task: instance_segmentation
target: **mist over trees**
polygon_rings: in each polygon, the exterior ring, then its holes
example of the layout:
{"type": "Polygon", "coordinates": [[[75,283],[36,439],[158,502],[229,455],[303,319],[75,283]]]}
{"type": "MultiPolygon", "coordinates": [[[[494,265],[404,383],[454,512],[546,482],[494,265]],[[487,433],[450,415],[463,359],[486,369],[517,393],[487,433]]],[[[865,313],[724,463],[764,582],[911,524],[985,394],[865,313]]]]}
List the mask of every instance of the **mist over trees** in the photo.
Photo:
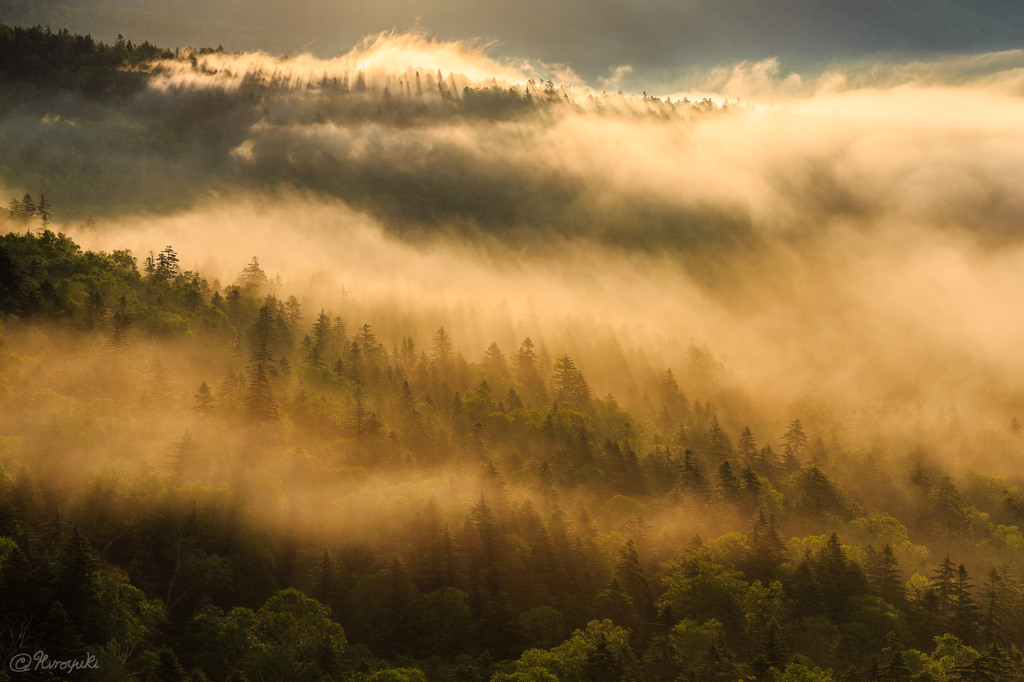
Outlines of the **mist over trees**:
{"type": "Polygon", "coordinates": [[[956,413],[863,415],[846,424],[806,406],[789,423],[736,426],[744,408],[716,388],[709,352],[691,346],[688,367],[636,368],[647,385],[628,387],[628,404],[591,390],[584,366],[523,339],[518,349],[490,345],[469,353],[442,325],[426,338],[408,334],[396,323],[388,333],[329,309],[314,313],[251,259],[226,286],[183,268],[172,245],[139,261],[130,251],[87,252],[63,234],[30,231],[0,237],[3,326],[2,375],[2,618],[6,656],[36,646],[57,657],[94,653],[101,679],[259,679],[273,670],[292,679],[948,679],[1020,676],[1024,596],[1019,585],[1024,497],[1005,475],[966,470],[955,462],[978,447],[1021,457],[1020,428],[994,434],[970,429],[956,413]],[[889,420],[886,432],[864,437],[880,419],[889,420]]]}
{"type": "MultiPolygon", "coordinates": [[[[219,48],[166,50],[124,39],[110,45],[65,31],[0,27],[0,175],[14,193],[0,212],[0,655],[13,680],[12,655],[44,651],[52,660],[96,659],[79,677],[94,680],[653,681],[1015,680],[1024,678],[1024,449],[1014,364],[985,364],[990,346],[952,357],[941,343],[919,345],[917,360],[889,346],[925,318],[908,318],[889,336],[861,333],[886,351],[825,373],[830,342],[781,308],[782,291],[819,317],[840,306],[843,281],[817,277],[800,248],[817,222],[869,216],[901,189],[868,202],[815,165],[771,196],[795,196],[789,231],[778,236],[729,201],[676,201],[677,186],[619,156],[607,175],[586,175],[587,159],[565,151],[566,121],[583,128],[585,147],[605,132],[624,146],[741,128],[743,105],[577,91],[549,81],[483,84],[451,71],[399,70],[230,54],[219,48]],[[734,363],[748,361],[664,326],[646,329],[677,296],[696,319],[765,345],[755,362],[805,369],[785,403],[745,385],[734,363]],[[549,271],[561,268],[594,298],[621,296],[626,313],[612,323],[580,305],[549,271]],[[440,283],[459,282],[465,270],[476,290],[449,301],[440,283]],[[752,321],[762,306],[785,336],[781,345],[752,321]],[[909,387],[894,367],[901,362],[933,372],[909,387]],[[822,299],[800,299],[785,275],[821,292],[822,299]],[[285,214],[266,238],[261,213],[285,214]],[[962,358],[962,374],[942,375],[948,357],[962,358]],[[224,210],[191,214],[200,197],[224,210]],[[354,208],[323,211],[324,195],[354,208]],[[343,274],[329,278],[311,250],[343,274]],[[380,232],[357,229],[359,220],[379,220],[380,232]],[[946,377],[962,397],[945,401],[946,377]],[[714,300],[715,282],[734,294],[714,300]]],[[[1016,211],[985,194],[990,243],[1012,252],[1014,237],[999,234],[1016,211]]],[[[870,315],[844,306],[841,334],[854,337],[870,315]]],[[[996,352],[1017,342],[1010,322],[989,337],[996,352]]],[[[942,316],[942,341],[967,346],[955,324],[942,316]]]]}

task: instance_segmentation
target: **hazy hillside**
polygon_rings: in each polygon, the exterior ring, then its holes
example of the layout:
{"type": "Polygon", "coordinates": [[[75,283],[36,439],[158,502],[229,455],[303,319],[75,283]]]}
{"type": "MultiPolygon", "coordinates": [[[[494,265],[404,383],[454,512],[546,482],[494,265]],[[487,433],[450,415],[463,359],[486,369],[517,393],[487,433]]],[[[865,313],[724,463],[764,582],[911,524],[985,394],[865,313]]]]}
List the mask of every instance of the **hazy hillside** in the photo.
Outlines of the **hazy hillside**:
{"type": "MultiPolygon", "coordinates": [[[[799,22],[719,4],[705,26],[741,13],[765,31],[735,34],[727,62],[700,71],[693,90],[630,94],[625,67],[588,87],[563,64],[505,58],[473,41],[440,39],[421,31],[374,34],[327,57],[230,51],[230,47],[175,48],[133,33],[105,41],[58,28],[0,27],[0,431],[0,680],[226,682],[959,682],[1024,680],[1024,330],[1020,293],[1024,288],[1024,51],[914,59],[864,57],[910,35],[918,46],[995,45],[1012,30],[949,5],[930,5],[924,28],[907,5],[788,10],[799,22]],[[775,59],[736,62],[760,40],[800,33],[809,49],[851,50],[858,63],[792,74],[775,59]]],[[[602,31],[655,55],[704,10],[685,6],[628,14],[653,30],[644,42],[620,21],[602,31]]],[[[255,4],[245,15],[294,36],[314,21],[255,4]]],[[[599,20],[587,17],[555,49],[594,34],[599,20]]],[[[83,20],[144,14],[82,8],[83,20]]],[[[547,36],[558,32],[564,9],[545,14],[547,36]]]]}

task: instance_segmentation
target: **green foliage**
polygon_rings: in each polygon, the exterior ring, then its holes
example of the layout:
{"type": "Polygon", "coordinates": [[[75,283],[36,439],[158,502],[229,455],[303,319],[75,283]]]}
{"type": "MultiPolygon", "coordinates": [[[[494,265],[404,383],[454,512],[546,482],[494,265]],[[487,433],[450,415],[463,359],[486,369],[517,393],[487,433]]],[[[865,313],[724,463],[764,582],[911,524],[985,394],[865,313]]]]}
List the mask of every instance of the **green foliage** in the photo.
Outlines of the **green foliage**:
{"type": "Polygon", "coordinates": [[[524,653],[516,662],[511,675],[498,675],[492,680],[543,680],[556,679],[560,682],[582,682],[593,677],[595,666],[600,666],[599,673],[604,674],[613,669],[620,671],[624,675],[628,675],[635,665],[629,645],[629,632],[606,620],[589,622],[585,629],[578,630],[564,643],[547,651],[532,649],[524,653]]]}

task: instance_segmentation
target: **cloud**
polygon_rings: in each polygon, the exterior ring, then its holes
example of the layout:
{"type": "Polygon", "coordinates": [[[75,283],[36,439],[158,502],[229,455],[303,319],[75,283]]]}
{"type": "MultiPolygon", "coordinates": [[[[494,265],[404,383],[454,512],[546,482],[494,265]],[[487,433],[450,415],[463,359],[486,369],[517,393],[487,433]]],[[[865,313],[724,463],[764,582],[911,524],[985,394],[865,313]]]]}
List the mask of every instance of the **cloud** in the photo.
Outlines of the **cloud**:
{"type": "MultiPolygon", "coordinates": [[[[348,79],[347,89],[320,86],[327,63],[308,57],[280,61],[260,55],[200,55],[206,65],[173,62],[121,118],[206,106],[196,137],[205,154],[175,156],[175,176],[220,193],[164,218],[126,219],[103,239],[129,241],[136,249],[159,248],[165,232],[200,264],[227,277],[253,243],[287,279],[313,273],[359,285],[376,297],[398,297],[407,309],[427,310],[438,323],[462,303],[479,311],[493,310],[504,298],[520,317],[532,309],[552,347],[573,348],[564,331],[566,316],[588,317],[627,348],[638,344],[621,329],[645,328],[645,352],[663,366],[682,363],[691,336],[723,355],[739,383],[768,405],[781,405],[809,387],[845,401],[949,401],[965,395],[989,407],[1011,404],[1024,370],[1013,349],[1022,330],[1010,313],[1024,263],[1019,217],[1024,211],[1024,105],[1015,53],[926,62],[833,68],[818,74],[789,74],[777,60],[738,63],[705,73],[702,93],[680,92],[669,101],[618,94],[597,97],[575,88],[526,92],[515,83],[498,87],[447,67],[473,62],[476,77],[498,69],[479,48],[388,34],[367,40],[331,72],[348,79]],[[402,60],[430,54],[448,78],[416,95],[402,60]],[[686,94],[731,99],[728,107],[677,101],[686,94]],[[462,83],[480,83],[479,97],[458,98],[462,83]],[[226,97],[208,105],[204,92],[226,97]],[[354,90],[361,70],[365,89],[354,90]]],[[[34,115],[11,125],[10,158],[41,159],[73,146],[34,115]]],[[[62,125],[75,117],[56,107],[61,135],[88,135],[103,169],[137,162],[116,135],[62,125]]],[[[462,322],[467,353],[487,346],[490,329],[462,322]]],[[[594,383],[620,394],[626,380],[609,373],[594,383]]],[[[504,75],[523,79],[532,73],[520,64],[504,75]]]]}
{"type": "Polygon", "coordinates": [[[606,77],[598,77],[598,83],[605,89],[617,90],[621,85],[625,77],[633,72],[633,67],[629,65],[619,65],[610,67],[610,76],[606,77]]]}

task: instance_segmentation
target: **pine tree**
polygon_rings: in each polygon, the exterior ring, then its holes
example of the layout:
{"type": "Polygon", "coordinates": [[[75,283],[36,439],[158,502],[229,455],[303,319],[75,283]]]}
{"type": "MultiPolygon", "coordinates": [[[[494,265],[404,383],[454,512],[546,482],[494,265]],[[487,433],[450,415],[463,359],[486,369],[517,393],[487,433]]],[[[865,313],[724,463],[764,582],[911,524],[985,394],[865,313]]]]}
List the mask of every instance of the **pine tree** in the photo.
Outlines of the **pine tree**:
{"type": "Polygon", "coordinates": [[[480,553],[478,557],[478,565],[484,568],[491,566],[494,562],[496,557],[498,533],[497,519],[491,507],[487,504],[485,496],[481,493],[479,502],[468,510],[467,519],[467,525],[473,529],[479,543],[480,553]]]}
{"type": "Polygon", "coordinates": [[[625,670],[621,660],[610,651],[603,632],[594,651],[587,656],[584,672],[585,679],[591,682],[621,682],[625,677],[625,670]]]}
{"type": "Polygon", "coordinates": [[[52,217],[50,211],[51,206],[49,200],[42,194],[40,194],[39,204],[36,210],[41,219],[42,225],[46,229],[52,221],[52,217]]]}
{"type": "Polygon", "coordinates": [[[762,474],[766,476],[770,476],[775,472],[779,465],[778,458],[772,449],[770,444],[766,444],[758,453],[757,460],[757,470],[762,474]]]}
{"type": "Polygon", "coordinates": [[[866,569],[869,585],[873,594],[882,598],[893,605],[902,608],[906,597],[897,560],[890,544],[886,544],[881,551],[877,551],[869,544],[867,555],[866,569]]]}
{"type": "Polygon", "coordinates": [[[653,682],[674,682],[679,676],[681,672],[679,657],[673,645],[671,629],[675,623],[671,606],[666,605],[658,611],[658,615],[651,628],[652,634],[650,642],[643,658],[643,663],[647,678],[653,682]]]}
{"type": "Polygon", "coordinates": [[[277,420],[277,408],[274,402],[272,389],[270,381],[269,367],[272,357],[265,344],[261,344],[250,356],[250,374],[249,385],[246,397],[246,411],[250,420],[260,423],[267,423],[277,420]]]}
{"type": "Polygon", "coordinates": [[[743,467],[752,467],[754,464],[754,459],[757,453],[757,449],[756,444],[749,426],[745,426],[740,436],[738,443],[738,449],[743,467]]]}
{"type": "Polygon", "coordinates": [[[516,370],[515,379],[527,389],[527,393],[532,399],[540,401],[545,399],[545,388],[537,369],[537,356],[533,349],[534,345],[531,339],[527,336],[522,343],[513,361],[516,370]]]}
{"type": "Polygon", "coordinates": [[[176,474],[181,475],[187,472],[190,467],[194,465],[196,459],[199,451],[199,446],[195,441],[190,431],[186,429],[182,436],[181,440],[174,444],[174,459],[173,468],[176,474]]]}
{"type": "Polygon", "coordinates": [[[803,430],[800,419],[795,419],[790,425],[783,438],[792,454],[796,458],[802,457],[807,445],[807,437],[803,430]]]}
{"type": "Polygon", "coordinates": [[[765,586],[770,583],[778,567],[782,565],[784,558],[785,546],[776,526],[774,514],[766,518],[763,508],[758,514],[753,523],[753,527],[749,537],[750,550],[748,560],[748,569],[752,577],[759,579],[765,586]]]}
{"type": "Polygon", "coordinates": [[[507,398],[508,405],[508,409],[513,412],[517,410],[522,409],[525,407],[522,400],[513,387],[510,387],[507,398]]]}
{"type": "Polygon", "coordinates": [[[368,418],[368,414],[363,405],[361,398],[358,397],[349,413],[347,420],[347,424],[349,435],[357,439],[364,435],[368,418]]]}
{"type": "Polygon", "coordinates": [[[964,565],[960,564],[957,568],[950,614],[950,625],[952,633],[963,641],[969,644],[973,642],[976,630],[976,623],[978,612],[978,607],[971,592],[973,586],[970,582],[970,577],[964,565]]]}
{"type": "Polygon", "coordinates": [[[37,214],[37,208],[35,202],[30,194],[26,193],[21,202],[19,209],[19,216],[24,220],[29,219],[37,214]]]}
{"type": "Polygon", "coordinates": [[[900,651],[893,651],[890,661],[886,670],[886,678],[887,682],[909,682],[914,678],[912,673],[906,665],[903,655],[900,651]]]}
{"type": "Polygon", "coordinates": [[[463,582],[463,557],[454,537],[451,532],[448,524],[444,523],[442,530],[433,536],[426,549],[423,572],[425,590],[429,592],[439,589],[460,587],[463,582]]]}
{"type": "Polygon", "coordinates": [[[961,495],[957,487],[952,481],[951,476],[944,476],[929,492],[932,513],[936,517],[938,529],[951,537],[958,537],[966,523],[966,516],[961,495]]]}
{"type": "Polygon", "coordinates": [[[169,245],[157,255],[155,267],[153,274],[153,280],[159,282],[172,280],[177,276],[179,269],[179,263],[177,255],[172,247],[169,245]]]}
{"type": "Polygon", "coordinates": [[[13,197],[9,202],[6,210],[9,217],[13,219],[21,219],[21,207],[20,203],[16,197],[13,197]]]}
{"type": "Polygon", "coordinates": [[[106,308],[104,304],[102,295],[97,291],[92,291],[88,294],[86,306],[86,327],[89,331],[93,331],[97,325],[104,321],[106,308]]]}
{"type": "Polygon", "coordinates": [[[733,654],[723,639],[708,646],[700,655],[694,665],[692,671],[693,679],[703,682],[734,682],[737,678],[737,670],[733,654]]]}
{"type": "Polygon", "coordinates": [[[372,333],[370,324],[365,324],[359,329],[360,333],[361,344],[364,357],[371,357],[377,346],[376,336],[372,333]]]}
{"type": "Polygon", "coordinates": [[[248,334],[250,349],[255,349],[262,345],[271,348],[277,347],[276,328],[275,322],[271,308],[267,305],[263,305],[259,309],[248,334]]]}
{"type": "Polygon", "coordinates": [[[242,271],[238,281],[241,286],[251,286],[259,288],[263,288],[269,284],[269,279],[261,267],[257,256],[253,256],[251,260],[242,271]]]}
{"type": "Polygon", "coordinates": [[[954,669],[951,679],[960,682],[1002,682],[1011,679],[1008,675],[1009,667],[1006,655],[998,646],[993,645],[989,651],[970,662],[959,666],[954,669]]]}
{"type": "Polygon", "coordinates": [[[716,414],[712,414],[711,418],[709,440],[709,455],[713,461],[722,461],[728,458],[731,454],[732,449],[728,437],[720,425],[716,414]]]}
{"type": "Polygon", "coordinates": [[[502,376],[508,376],[509,372],[505,356],[498,346],[496,342],[492,342],[488,347],[484,354],[483,365],[492,371],[502,376]]]}
{"type": "Polygon", "coordinates": [[[956,580],[957,574],[955,566],[947,554],[932,578],[932,587],[937,597],[937,606],[940,613],[946,615],[952,612],[956,589],[956,580]]]}
{"type": "Polygon", "coordinates": [[[332,323],[329,315],[322,309],[317,318],[311,330],[311,336],[313,344],[321,358],[326,354],[329,349],[332,333],[332,323]]]}
{"type": "Polygon", "coordinates": [[[665,370],[661,383],[661,395],[663,406],[671,417],[675,419],[681,419],[685,418],[689,410],[689,406],[687,398],[685,394],[680,388],[671,368],[665,370]]]}
{"type": "Polygon", "coordinates": [[[442,325],[432,338],[432,357],[442,366],[449,364],[453,358],[453,345],[450,337],[442,325]]]}
{"type": "Polygon", "coordinates": [[[299,322],[303,319],[301,303],[296,296],[291,295],[284,304],[285,314],[291,333],[295,333],[299,328],[299,322]]]}
{"type": "Polygon", "coordinates": [[[739,481],[733,472],[730,462],[727,460],[720,465],[716,476],[719,490],[724,498],[729,501],[738,501],[740,493],[739,481]]]}
{"type": "Polygon", "coordinates": [[[982,588],[980,633],[984,642],[989,645],[1005,645],[1008,626],[1012,615],[1012,604],[1008,582],[994,566],[989,572],[988,577],[982,588]]]}
{"type": "Polygon", "coordinates": [[[78,630],[60,601],[54,601],[42,624],[41,631],[39,635],[39,644],[44,652],[54,660],[73,660],[81,656],[85,649],[78,630]]]}
{"type": "Polygon", "coordinates": [[[332,558],[328,549],[325,546],[319,563],[312,571],[310,577],[311,595],[322,604],[335,612],[339,604],[338,595],[340,579],[340,568],[332,558]]]}
{"type": "Polygon", "coordinates": [[[639,554],[632,539],[629,539],[619,552],[618,558],[615,569],[617,578],[638,609],[642,613],[651,607],[653,600],[649,581],[647,577],[647,572],[641,564],[639,554]]]}
{"type": "Polygon", "coordinates": [[[589,390],[583,377],[576,367],[572,359],[567,355],[563,355],[556,360],[552,382],[552,386],[555,391],[556,400],[569,402],[579,406],[585,405],[589,400],[589,390]]]}
{"type": "Polygon", "coordinates": [[[92,623],[91,616],[97,604],[98,592],[98,575],[100,563],[94,551],[76,526],[65,539],[58,554],[53,592],[54,598],[61,603],[71,621],[75,624],[79,632],[85,631],[88,624],[92,623]]]}
{"type": "Polygon", "coordinates": [[[682,462],[681,482],[689,490],[703,494],[707,493],[709,486],[709,482],[704,472],[703,466],[694,456],[690,450],[685,450],[683,464],[682,462]]]}
{"type": "Polygon", "coordinates": [[[193,408],[198,420],[202,423],[207,423],[212,415],[214,398],[211,389],[204,380],[193,397],[194,401],[193,408]]]}

